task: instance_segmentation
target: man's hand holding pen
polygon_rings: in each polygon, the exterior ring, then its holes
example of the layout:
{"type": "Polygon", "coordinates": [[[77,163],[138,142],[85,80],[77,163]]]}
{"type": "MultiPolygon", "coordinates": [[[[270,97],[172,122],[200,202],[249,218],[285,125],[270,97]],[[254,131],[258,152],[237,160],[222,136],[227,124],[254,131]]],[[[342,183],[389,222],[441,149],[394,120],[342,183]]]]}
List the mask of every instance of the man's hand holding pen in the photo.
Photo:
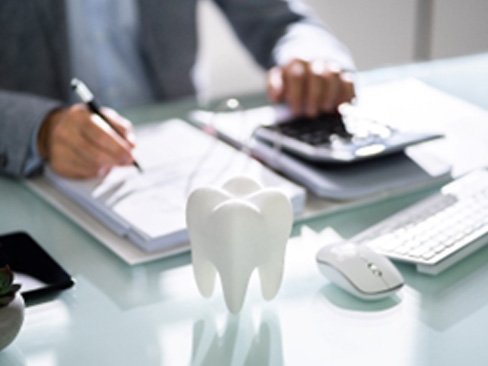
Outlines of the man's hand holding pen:
{"type": "Polygon", "coordinates": [[[131,165],[135,161],[132,153],[135,143],[131,123],[112,109],[103,108],[103,116],[110,121],[110,126],[98,115],[91,112],[85,104],[80,103],[69,107],[56,110],[47,116],[42,125],[38,137],[38,149],[41,157],[48,161],[55,172],[63,176],[73,178],[90,178],[106,175],[112,167],[122,165],[131,165]]]}

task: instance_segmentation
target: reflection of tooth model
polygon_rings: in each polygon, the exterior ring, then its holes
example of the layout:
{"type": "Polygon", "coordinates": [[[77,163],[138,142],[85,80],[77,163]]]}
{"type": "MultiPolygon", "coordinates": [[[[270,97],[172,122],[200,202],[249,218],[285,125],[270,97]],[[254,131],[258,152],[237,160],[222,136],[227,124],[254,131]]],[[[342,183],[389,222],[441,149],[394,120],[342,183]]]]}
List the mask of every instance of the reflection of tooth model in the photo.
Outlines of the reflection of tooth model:
{"type": "Polygon", "coordinates": [[[186,215],[192,250],[193,269],[198,288],[203,296],[210,297],[214,288],[216,272],[219,272],[226,304],[230,311],[234,313],[239,312],[242,306],[250,277],[254,269],[258,268],[263,297],[268,301],[277,294],[282,280],[286,242],[290,234],[293,218],[291,202],[281,191],[271,188],[263,188],[253,180],[243,177],[237,177],[228,181],[220,188],[201,188],[194,191],[188,199],[186,215]]]}

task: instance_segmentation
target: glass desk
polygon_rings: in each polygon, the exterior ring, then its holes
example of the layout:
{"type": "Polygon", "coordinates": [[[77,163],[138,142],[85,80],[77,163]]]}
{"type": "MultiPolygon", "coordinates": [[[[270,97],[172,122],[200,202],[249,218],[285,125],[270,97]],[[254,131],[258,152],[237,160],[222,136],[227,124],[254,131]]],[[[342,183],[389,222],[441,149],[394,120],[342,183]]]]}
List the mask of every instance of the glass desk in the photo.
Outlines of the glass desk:
{"type": "MultiPolygon", "coordinates": [[[[33,365],[53,366],[64,365],[281,365],[479,365],[488,364],[488,350],[485,339],[488,320],[488,247],[441,275],[433,278],[417,274],[411,266],[398,265],[407,284],[396,297],[373,303],[361,302],[337,289],[320,275],[315,264],[315,253],[321,245],[320,237],[299,243],[295,238],[289,245],[282,288],[274,301],[266,302],[260,296],[257,278],[252,278],[243,311],[239,316],[230,316],[225,308],[219,286],[211,299],[203,299],[197,291],[193,278],[189,253],[139,266],[129,267],[94,239],[17,181],[0,177],[0,232],[28,231],[75,277],[76,285],[53,300],[27,308],[25,321],[17,340],[0,354],[0,366],[33,365]]],[[[488,109],[488,53],[461,58],[388,68],[360,73],[359,86],[411,76],[488,109]]],[[[312,220],[306,224],[317,231],[330,226],[347,238],[419,197],[411,195],[312,220]]],[[[149,107],[127,112],[135,120],[155,120],[182,115],[195,105],[192,100],[149,107]]],[[[262,96],[249,97],[249,101],[263,102],[262,96]]],[[[301,229],[296,225],[293,234],[298,235],[301,229]]]]}

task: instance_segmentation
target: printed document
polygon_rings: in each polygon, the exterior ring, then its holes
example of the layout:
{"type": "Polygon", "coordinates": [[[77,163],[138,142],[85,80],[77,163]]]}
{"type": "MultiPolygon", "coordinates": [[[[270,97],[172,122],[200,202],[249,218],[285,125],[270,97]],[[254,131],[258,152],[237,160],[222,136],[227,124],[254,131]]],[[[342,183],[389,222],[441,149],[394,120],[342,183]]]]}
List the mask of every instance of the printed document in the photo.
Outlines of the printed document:
{"type": "Polygon", "coordinates": [[[140,173],[132,166],[114,168],[105,178],[86,180],[73,180],[60,177],[48,168],[45,173],[45,178],[59,190],[83,207],[118,235],[127,238],[142,249],[150,252],[180,244],[188,240],[185,218],[185,206],[187,198],[193,189],[203,186],[219,186],[232,176],[243,175],[254,178],[264,186],[270,186],[280,188],[290,197],[296,214],[303,210],[305,203],[305,189],[283,178],[242,152],[231,147],[212,136],[206,134],[184,121],[177,119],[141,127],[136,130],[138,142],[134,154],[144,172],[140,173]]]}

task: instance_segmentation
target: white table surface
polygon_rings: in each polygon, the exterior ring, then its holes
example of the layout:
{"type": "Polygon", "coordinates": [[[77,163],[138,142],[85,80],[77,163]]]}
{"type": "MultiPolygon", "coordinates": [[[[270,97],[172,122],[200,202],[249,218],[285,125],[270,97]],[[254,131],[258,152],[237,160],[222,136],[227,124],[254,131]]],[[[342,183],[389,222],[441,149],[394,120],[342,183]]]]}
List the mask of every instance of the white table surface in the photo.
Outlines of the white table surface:
{"type": "MultiPolygon", "coordinates": [[[[268,303],[261,299],[257,278],[253,277],[244,308],[239,316],[230,316],[224,306],[220,289],[211,299],[203,299],[197,291],[192,275],[189,253],[135,267],[128,266],[99,243],[16,180],[0,176],[0,232],[27,231],[75,277],[76,285],[53,300],[27,308],[25,322],[18,337],[12,345],[0,353],[0,366],[31,365],[55,366],[100,365],[357,365],[488,365],[486,333],[488,322],[488,247],[435,278],[417,274],[410,265],[398,265],[407,284],[396,297],[373,303],[361,302],[337,289],[319,274],[313,257],[325,238],[313,235],[301,236],[299,227],[295,227],[294,236],[288,248],[284,281],[277,298],[268,303]]],[[[359,86],[411,76],[488,109],[488,53],[455,59],[376,70],[360,74],[359,86]]],[[[338,214],[312,220],[305,224],[318,231],[330,226],[347,238],[419,197],[409,196],[338,214]]],[[[192,103],[184,103],[150,107],[131,112],[133,117],[143,115],[145,119],[166,118],[182,112],[192,103]]]]}

